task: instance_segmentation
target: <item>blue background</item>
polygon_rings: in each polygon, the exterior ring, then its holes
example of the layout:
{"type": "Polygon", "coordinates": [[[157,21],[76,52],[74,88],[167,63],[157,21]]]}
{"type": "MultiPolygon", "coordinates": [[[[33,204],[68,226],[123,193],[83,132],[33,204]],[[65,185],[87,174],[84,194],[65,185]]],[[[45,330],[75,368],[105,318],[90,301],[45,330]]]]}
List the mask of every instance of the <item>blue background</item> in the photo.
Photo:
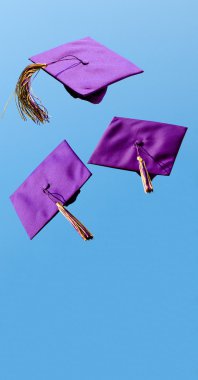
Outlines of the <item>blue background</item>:
{"type": "Polygon", "coordinates": [[[198,131],[197,108],[197,2],[192,0],[93,1],[41,1],[27,2],[20,0],[1,3],[1,56],[0,65],[1,75],[0,100],[2,107],[13,90],[19,74],[28,63],[29,56],[63,43],[87,36],[91,36],[143,68],[145,73],[118,83],[110,87],[102,103],[97,106],[70,97],[61,85],[43,72],[34,80],[34,91],[43,101],[52,116],[50,124],[38,127],[30,121],[23,123],[12,100],[1,122],[0,154],[1,170],[0,180],[1,192],[0,216],[1,220],[0,243],[0,380],[66,380],[132,380],[177,380],[198,380],[198,327],[197,232],[197,161],[198,157],[197,142],[198,131]],[[93,241],[84,243],[60,214],[53,219],[33,241],[29,240],[9,200],[9,196],[38,164],[65,138],[85,163],[88,159],[113,116],[120,116],[167,122],[189,127],[171,176],[154,179],[155,193],[145,197],[140,179],[134,173],[93,166],[88,166],[94,175],[85,185],[76,203],[70,207],[71,212],[84,221],[96,237],[93,241]]]}

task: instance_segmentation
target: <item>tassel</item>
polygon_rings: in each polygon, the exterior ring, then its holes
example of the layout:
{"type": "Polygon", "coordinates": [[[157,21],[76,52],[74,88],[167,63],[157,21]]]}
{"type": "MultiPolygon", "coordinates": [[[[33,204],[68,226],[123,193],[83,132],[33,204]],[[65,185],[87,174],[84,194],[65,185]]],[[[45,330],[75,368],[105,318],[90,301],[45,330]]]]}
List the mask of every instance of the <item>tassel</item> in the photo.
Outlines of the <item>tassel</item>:
{"type": "Polygon", "coordinates": [[[143,160],[141,156],[140,157],[138,154],[137,159],[139,162],[139,168],[142,181],[145,193],[149,193],[153,192],[153,189],[152,182],[149,175],[146,165],[145,161],[143,160]]]}
{"type": "Polygon", "coordinates": [[[88,240],[93,238],[93,236],[89,230],[76,218],[67,210],[61,202],[56,202],[56,205],[59,211],[73,226],[80,235],[84,240],[88,240]]]}
{"type": "Polygon", "coordinates": [[[45,68],[48,64],[38,63],[34,63],[29,65],[24,69],[19,78],[16,87],[15,91],[16,101],[17,106],[22,119],[26,121],[28,116],[32,121],[38,124],[48,122],[49,120],[48,113],[46,109],[38,98],[31,93],[31,82],[33,75],[41,69],[45,68]]]}

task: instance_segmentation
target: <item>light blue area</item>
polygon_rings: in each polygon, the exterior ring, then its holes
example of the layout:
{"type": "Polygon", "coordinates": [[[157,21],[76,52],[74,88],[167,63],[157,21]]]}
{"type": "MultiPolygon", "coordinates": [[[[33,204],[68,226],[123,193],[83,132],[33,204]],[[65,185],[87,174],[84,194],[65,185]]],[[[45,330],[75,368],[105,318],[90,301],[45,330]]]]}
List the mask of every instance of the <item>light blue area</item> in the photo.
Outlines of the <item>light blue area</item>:
{"type": "Polygon", "coordinates": [[[1,123],[0,156],[1,161],[0,250],[0,380],[198,380],[198,260],[197,191],[198,187],[197,164],[198,157],[197,78],[198,57],[197,48],[197,0],[144,0],[56,1],[36,0],[29,2],[12,0],[2,3],[0,28],[1,40],[1,72],[0,103],[2,107],[14,87],[19,74],[28,62],[29,56],[63,43],[87,36],[91,36],[143,68],[145,73],[110,86],[102,104],[97,106],[71,98],[60,84],[42,72],[34,81],[34,89],[53,116],[49,125],[39,127],[30,122],[23,123],[18,114],[13,99],[1,123]],[[121,116],[173,123],[189,127],[171,176],[154,179],[155,193],[145,197],[139,177],[133,173],[88,165],[94,176],[85,185],[77,201],[69,208],[95,235],[94,241],[84,243],[60,214],[53,219],[33,241],[29,240],[9,200],[9,196],[57,144],[65,137],[83,161],[87,162],[98,141],[113,116],[121,116]]]}

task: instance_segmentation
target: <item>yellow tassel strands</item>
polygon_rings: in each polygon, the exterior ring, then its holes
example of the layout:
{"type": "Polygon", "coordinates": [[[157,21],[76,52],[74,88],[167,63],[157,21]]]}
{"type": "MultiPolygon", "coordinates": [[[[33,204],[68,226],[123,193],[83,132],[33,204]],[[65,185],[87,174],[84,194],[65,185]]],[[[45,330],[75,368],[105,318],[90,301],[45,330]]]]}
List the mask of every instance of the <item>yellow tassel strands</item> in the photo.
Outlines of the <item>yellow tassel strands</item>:
{"type": "Polygon", "coordinates": [[[31,89],[31,84],[33,75],[37,73],[41,69],[45,68],[48,64],[38,63],[34,63],[29,65],[24,69],[19,78],[16,86],[15,93],[15,97],[17,106],[22,119],[26,121],[28,116],[32,121],[38,124],[48,122],[49,120],[48,113],[46,109],[38,98],[32,94],[31,89]]]}

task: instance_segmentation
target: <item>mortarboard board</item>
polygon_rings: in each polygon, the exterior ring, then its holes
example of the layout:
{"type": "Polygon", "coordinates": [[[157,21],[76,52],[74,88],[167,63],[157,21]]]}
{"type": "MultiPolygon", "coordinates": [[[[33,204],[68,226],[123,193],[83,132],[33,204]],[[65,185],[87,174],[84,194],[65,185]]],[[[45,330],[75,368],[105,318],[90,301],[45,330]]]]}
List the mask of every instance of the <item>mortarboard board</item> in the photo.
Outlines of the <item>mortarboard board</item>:
{"type": "Polygon", "coordinates": [[[47,157],[30,175],[14,193],[10,198],[20,219],[31,240],[55,215],[59,211],[68,219],[84,240],[92,239],[93,235],[64,207],[75,201],[80,189],[90,177],[91,173],[71,148],[68,143],[64,140],[57,148],[50,153],[47,157]]]}
{"type": "Polygon", "coordinates": [[[16,86],[16,100],[19,111],[24,120],[29,116],[35,123],[43,123],[48,121],[48,113],[45,107],[41,104],[40,100],[31,93],[31,80],[33,75],[42,69],[59,81],[64,85],[66,89],[73,97],[82,99],[96,104],[101,102],[107,90],[107,86],[124,78],[144,72],[134,64],[96,41],[90,37],[86,37],[77,41],[67,43],[37,55],[32,56],[30,59],[33,63],[26,67],[20,76],[16,86]]]}
{"type": "Polygon", "coordinates": [[[120,169],[134,171],[141,175],[142,180],[145,192],[152,192],[153,190],[151,179],[158,175],[170,175],[173,166],[179,149],[187,129],[186,127],[157,122],[118,117],[114,117],[107,129],[98,145],[90,158],[89,163],[99,165],[120,169]]]}

